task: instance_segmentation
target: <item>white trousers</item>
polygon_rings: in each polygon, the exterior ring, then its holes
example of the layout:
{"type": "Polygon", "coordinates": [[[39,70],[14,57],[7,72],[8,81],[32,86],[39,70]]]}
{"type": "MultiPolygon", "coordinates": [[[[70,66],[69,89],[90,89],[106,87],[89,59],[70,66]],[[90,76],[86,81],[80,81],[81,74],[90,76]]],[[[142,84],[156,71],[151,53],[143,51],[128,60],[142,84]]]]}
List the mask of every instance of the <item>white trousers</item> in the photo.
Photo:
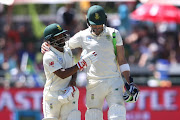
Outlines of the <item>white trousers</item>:
{"type": "Polygon", "coordinates": [[[107,102],[109,107],[115,104],[117,104],[125,106],[125,104],[122,95],[123,95],[123,91],[124,83],[122,79],[123,78],[117,77],[119,78],[112,78],[104,80],[101,81],[103,82],[99,82],[93,85],[94,84],[88,84],[86,88],[86,104],[87,108],[92,109],[90,108],[102,110],[103,105],[105,98],[107,102]]]}
{"type": "Polygon", "coordinates": [[[44,118],[57,118],[59,120],[67,120],[67,118],[70,112],[74,110],[78,110],[78,104],[79,94],[79,90],[77,89],[74,95],[74,99],[73,99],[69,102],[65,104],[63,104],[59,101],[58,100],[58,95],[63,94],[62,91],[51,91],[51,92],[46,90],[44,91],[43,100],[43,110],[44,118]]]}

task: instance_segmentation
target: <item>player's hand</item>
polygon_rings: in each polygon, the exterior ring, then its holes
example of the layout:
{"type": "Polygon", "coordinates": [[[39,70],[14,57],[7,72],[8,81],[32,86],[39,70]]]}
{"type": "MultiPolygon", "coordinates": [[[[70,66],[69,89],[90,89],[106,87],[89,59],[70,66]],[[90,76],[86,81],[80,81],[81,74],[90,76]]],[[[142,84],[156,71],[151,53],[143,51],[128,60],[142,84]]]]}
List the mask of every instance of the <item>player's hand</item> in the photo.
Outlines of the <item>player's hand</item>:
{"type": "Polygon", "coordinates": [[[127,83],[126,81],[125,86],[126,90],[129,91],[130,94],[133,95],[137,93],[139,91],[140,91],[138,87],[136,87],[138,86],[134,84],[133,79],[131,76],[129,77],[130,83],[127,83]]]}
{"type": "Polygon", "coordinates": [[[59,95],[58,98],[59,101],[63,104],[67,103],[73,99],[76,91],[78,89],[74,86],[69,86],[71,87],[67,87],[64,91],[66,92],[62,95],[59,95]]]}
{"type": "Polygon", "coordinates": [[[46,42],[44,42],[41,46],[41,53],[43,53],[43,54],[48,51],[49,51],[50,45],[46,42]]]}
{"type": "Polygon", "coordinates": [[[127,102],[132,102],[133,103],[137,101],[139,96],[140,92],[139,88],[133,83],[133,78],[131,77],[129,77],[130,81],[130,83],[127,83],[126,81],[125,86],[126,90],[124,94],[123,95],[123,99],[127,102]]]}
{"type": "Polygon", "coordinates": [[[97,60],[97,55],[95,51],[92,51],[82,57],[77,64],[77,65],[81,72],[83,69],[83,68],[87,68],[86,67],[91,65],[91,64],[96,62],[97,60]]]}
{"type": "Polygon", "coordinates": [[[139,91],[137,92],[133,95],[130,94],[129,91],[126,90],[123,95],[124,102],[125,101],[130,103],[134,103],[138,100],[140,92],[139,91]]]}

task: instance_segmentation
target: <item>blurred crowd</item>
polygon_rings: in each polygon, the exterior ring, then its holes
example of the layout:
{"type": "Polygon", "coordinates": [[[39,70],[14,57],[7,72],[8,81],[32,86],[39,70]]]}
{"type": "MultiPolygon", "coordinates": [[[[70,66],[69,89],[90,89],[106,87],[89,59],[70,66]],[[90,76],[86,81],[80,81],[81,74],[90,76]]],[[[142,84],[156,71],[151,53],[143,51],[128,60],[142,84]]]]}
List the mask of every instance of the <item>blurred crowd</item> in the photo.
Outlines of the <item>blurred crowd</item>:
{"type": "MultiPolygon", "coordinates": [[[[170,66],[175,65],[175,66],[180,64],[180,32],[178,24],[174,23],[168,23],[164,22],[160,23],[155,23],[143,21],[138,21],[130,19],[129,15],[137,4],[119,3],[114,5],[117,11],[110,14],[105,8],[108,18],[107,25],[115,28],[119,30],[122,36],[125,48],[126,56],[132,70],[132,76],[134,71],[140,75],[144,75],[146,71],[152,73],[149,83],[150,86],[159,86],[161,81],[162,82],[161,86],[171,86],[168,69],[169,70],[170,66]],[[139,70],[143,68],[143,71],[139,70]]],[[[6,88],[15,87],[19,88],[24,87],[43,87],[45,79],[42,62],[42,58],[43,56],[40,51],[40,47],[43,41],[43,34],[41,38],[36,38],[34,34],[32,29],[31,22],[19,24],[20,23],[9,22],[4,16],[6,15],[1,12],[0,15],[0,26],[1,24],[0,33],[0,86],[6,88]]],[[[61,7],[57,9],[56,16],[55,20],[43,24],[47,25],[53,22],[59,23],[64,29],[68,30],[71,36],[72,36],[77,32],[86,28],[86,12],[89,7],[92,4],[88,2],[83,2],[79,4],[80,8],[79,12],[74,4],[68,4],[61,7]]],[[[78,73],[77,83],[80,87],[86,85],[86,76],[85,71],[78,73]]],[[[81,49],[73,50],[75,62],[79,59],[81,49]]],[[[109,4],[102,4],[107,6],[109,4]]]]}

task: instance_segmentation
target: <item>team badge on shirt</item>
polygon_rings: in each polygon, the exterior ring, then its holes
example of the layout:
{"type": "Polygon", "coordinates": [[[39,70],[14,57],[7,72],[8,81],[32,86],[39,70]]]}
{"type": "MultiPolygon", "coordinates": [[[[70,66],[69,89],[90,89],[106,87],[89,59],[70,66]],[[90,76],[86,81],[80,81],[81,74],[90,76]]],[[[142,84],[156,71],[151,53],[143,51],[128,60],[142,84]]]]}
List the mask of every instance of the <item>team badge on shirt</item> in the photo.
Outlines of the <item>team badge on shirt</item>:
{"type": "Polygon", "coordinates": [[[109,40],[111,39],[111,36],[110,35],[106,35],[106,39],[109,40]]]}
{"type": "Polygon", "coordinates": [[[91,94],[91,98],[93,101],[94,98],[94,94],[91,94]]]}
{"type": "Polygon", "coordinates": [[[53,110],[53,104],[51,102],[49,106],[51,110],[52,108],[53,110]]]}

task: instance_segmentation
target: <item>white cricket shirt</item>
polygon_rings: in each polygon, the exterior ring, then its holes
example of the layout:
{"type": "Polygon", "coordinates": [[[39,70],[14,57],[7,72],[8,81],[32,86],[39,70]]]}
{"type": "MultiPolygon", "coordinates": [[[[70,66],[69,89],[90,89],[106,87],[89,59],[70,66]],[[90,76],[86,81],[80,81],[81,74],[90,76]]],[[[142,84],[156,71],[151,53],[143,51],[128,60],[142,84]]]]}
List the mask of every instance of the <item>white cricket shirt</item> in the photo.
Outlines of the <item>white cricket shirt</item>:
{"type": "Polygon", "coordinates": [[[71,79],[71,76],[67,78],[63,79],[62,79],[55,74],[52,72],[54,72],[59,69],[64,68],[64,69],[67,68],[72,67],[74,63],[73,61],[71,49],[67,47],[64,47],[64,52],[61,52],[56,49],[55,48],[51,46],[50,49],[50,51],[46,52],[43,57],[43,62],[44,70],[46,78],[46,82],[44,88],[44,89],[48,90],[53,91],[61,90],[67,87],[71,79]]]}
{"type": "Polygon", "coordinates": [[[108,27],[104,27],[104,29],[102,33],[98,36],[92,35],[90,28],[88,28],[84,30],[79,32],[72,37],[68,42],[68,46],[72,49],[80,47],[84,50],[87,50],[87,52],[94,51],[97,53],[98,57],[98,61],[93,64],[88,68],[87,77],[88,79],[101,80],[108,78],[119,77],[120,75],[120,73],[119,73],[116,61],[116,57],[114,52],[114,48],[112,40],[112,34],[115,30],[116,36],[116,38],[117,44],[115,44],[120,46],[123,45],[122,39],[120,35],[119,31],[113,28],[108,27]]]}

